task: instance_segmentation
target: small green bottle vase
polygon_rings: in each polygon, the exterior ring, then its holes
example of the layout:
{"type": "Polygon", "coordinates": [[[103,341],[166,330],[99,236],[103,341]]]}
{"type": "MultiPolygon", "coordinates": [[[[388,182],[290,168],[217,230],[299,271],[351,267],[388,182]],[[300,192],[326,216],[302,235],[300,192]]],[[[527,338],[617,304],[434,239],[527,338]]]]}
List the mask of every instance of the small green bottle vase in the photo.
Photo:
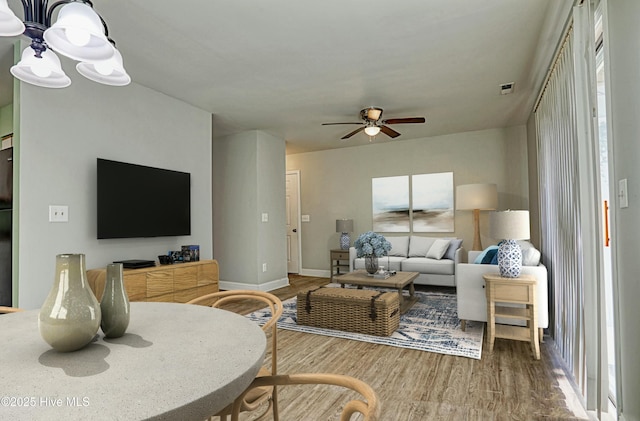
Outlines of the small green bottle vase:
{"type": "Polygon", "coordinates": [[[123,284],[123,266],[121,263],[107,264],[105,287],[100,304],[102,315],[101,328],[106,337],[111,338],[115,338],[123,336],[129,324],[130,318],[130,307],[127,294],[123,284]]]}
{"type": "Polygon", "coordinates": [[[51,347],[60,352],[68,352],[80,349],[92,341],[96,334],[100,325],[101,313],[99,304],[87,282],[84,254],[62,254],[56,256],[56,268],[53,286],[39,313],[39,330],[42,337],[51,347]]]}

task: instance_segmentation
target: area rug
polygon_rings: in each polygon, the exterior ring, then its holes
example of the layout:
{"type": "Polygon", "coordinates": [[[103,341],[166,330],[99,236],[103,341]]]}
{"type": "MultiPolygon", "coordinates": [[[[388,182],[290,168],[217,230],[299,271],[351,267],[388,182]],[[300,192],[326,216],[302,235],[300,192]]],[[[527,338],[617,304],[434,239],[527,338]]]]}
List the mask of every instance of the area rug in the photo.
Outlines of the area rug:
{"type": "MultiPolygon", "coordinates": [[[[457,316],[457,309],[456,296],[451,294],[424,292],[416,291],[417,301],[408,312],[400,316],[400,324],[398,330],[389,337],[384,337],[299,325],[296,321],[296,297],[283,301],[284,311],[278,323],[278,327],[282,329],[342,338],[398,347],[477,359],[481,359],[484,323],[480,322],[468,321],[464,333],[460,328],[460,322],[457,316]]],[[[270,312],[266,310],[259,310],[247,316],[260,324],[270,317],[270,312]]]]}

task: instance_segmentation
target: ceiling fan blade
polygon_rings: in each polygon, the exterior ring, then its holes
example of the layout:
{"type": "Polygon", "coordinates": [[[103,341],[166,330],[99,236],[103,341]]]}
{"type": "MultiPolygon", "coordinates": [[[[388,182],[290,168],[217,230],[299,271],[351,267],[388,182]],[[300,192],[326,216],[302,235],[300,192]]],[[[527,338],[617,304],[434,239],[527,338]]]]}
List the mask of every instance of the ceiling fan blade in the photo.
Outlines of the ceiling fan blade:
{"type": "Polygon", "coordinates": [[[360,132],[364,130],[366,128],[363,126],[349,133],[341,138],[343,140],[347,139],[360,132]]]}
{"type": "Polygon", "coordinates": [[[383,126],[379,126],[381,131],[388,136],[392,138],[396,138],[396,137],[400,136],[400,133],[386,126],[382,125],[383,126]]]}
{"type": "Polygon", "coordinates": [[[339,122],[337,123],[322,123],[322,125],[336,125],[353,124],[357,124],[359,125],[364,123],[360,122],[339,122]]]}
{"type": "Polygon", "coordinates": [[[425,123],[426,119],[423,117],[413,117],[411,118],[400,118],[384,120],[382,124],[395,124],[414,123],[425,123]]]}

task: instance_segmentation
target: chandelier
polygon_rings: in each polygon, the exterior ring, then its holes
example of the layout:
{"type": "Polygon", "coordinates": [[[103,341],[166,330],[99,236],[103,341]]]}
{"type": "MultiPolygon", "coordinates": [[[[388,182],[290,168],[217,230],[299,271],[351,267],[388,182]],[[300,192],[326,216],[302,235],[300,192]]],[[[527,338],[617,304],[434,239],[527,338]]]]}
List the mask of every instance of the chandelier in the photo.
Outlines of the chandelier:
{"type": "Polygon", "coordinates": [[[77,61],[76,70],[86,78],[105,85],[122,86],[129,84],[131,79],[124,68],[121,54],[115,47],[115,42],[108,37],[108,29],[106,23],[94,10],[90,0],[59,0],[50,6],[48,0],[21,0],[24,14],[24,22],[17,17],[9,7],[7,0],[0,0],[0,36],[17,36],[23,34],[31,39],[31,44],[22,53],[21,60],[9,70],[19,80],[38,86],[50,88],[63,88],[71,85],[71,80],[62,69],[58,53],[77,61]],[[52,24],[53,13],[60,6],[56,22],[52,24]]]}

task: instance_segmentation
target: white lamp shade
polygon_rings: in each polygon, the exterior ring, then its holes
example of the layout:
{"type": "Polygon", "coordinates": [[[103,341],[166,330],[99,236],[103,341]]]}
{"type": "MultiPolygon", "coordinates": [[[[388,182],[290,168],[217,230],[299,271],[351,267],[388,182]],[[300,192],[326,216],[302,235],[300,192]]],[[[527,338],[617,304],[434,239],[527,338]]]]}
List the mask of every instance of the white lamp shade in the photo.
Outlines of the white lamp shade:
{"type": "Polygon", "coordinates": [[[491,236],[495,239],[502,240],[506,239],[513,240],[522,240],[530,238],[529,217],[529,211],[521,210],[509,210],[507,211],[500,211],[494,212],[490,215],[491,231],[491,236]]]}
{"type": "Polygon", "coordinates": [[[367,135],[372,137],[377,135],[380,131],[380,127],[374,126],[367,126],[364,130],[367,135]]]}
{"type": "Polygon", "coordinates": [[[456,189],[456,210],[473,210],[477,209],[482,210],[493,210],[497,208],[498,198],[496,184],[469,184],[465,185],[459,185],[456,189]]]}
{"type": "Polygon", "coordinates": [[[340,220],[336,220],[336,232],[347,232],[345,233],[353,232],[353,220],[351,219],[338,219],[340,220]]]}
{"type": "Polygon", "coordinates": [[[100,18],[90,6],[84,3],[74,2],[65,5],[61,8],[56,23],[46,30],[43,36],[48,46],[61,54],[78,61],[93,62],[110,59],[116,51],[104,34],[104,29],[100,18]]]}
{"type": "Polygon", "coordinates": [[[23,22],[18,18],[8,6],[7,0],[0,0],[0,36],[15,36],[19,35],[23,33],[25,29],[23,22]]]}
{"type": "Polygon", "coordinates": [[[123,86],[127,85],[131,82],[131,78],[124,69],[122,57],[117,48],[113,57],[104,61],[94,62],[81,62],[76,65],[76,68],[79,73],[85,77],[91,80],[102,84],[114,86],[123,86]]]}
{"type": "Polygon", "coordinates": [[[61,68],[60,60],[53,51],[47,49],[41,54],[41,58],[36,57],[35,52],[31,47],[27,47],[23,51],[20,62],[11,67],[10,71],[15,77],[24,82],[41,87],[52,88],[64,88],[70,85],[71,81],[61,68]]]}

